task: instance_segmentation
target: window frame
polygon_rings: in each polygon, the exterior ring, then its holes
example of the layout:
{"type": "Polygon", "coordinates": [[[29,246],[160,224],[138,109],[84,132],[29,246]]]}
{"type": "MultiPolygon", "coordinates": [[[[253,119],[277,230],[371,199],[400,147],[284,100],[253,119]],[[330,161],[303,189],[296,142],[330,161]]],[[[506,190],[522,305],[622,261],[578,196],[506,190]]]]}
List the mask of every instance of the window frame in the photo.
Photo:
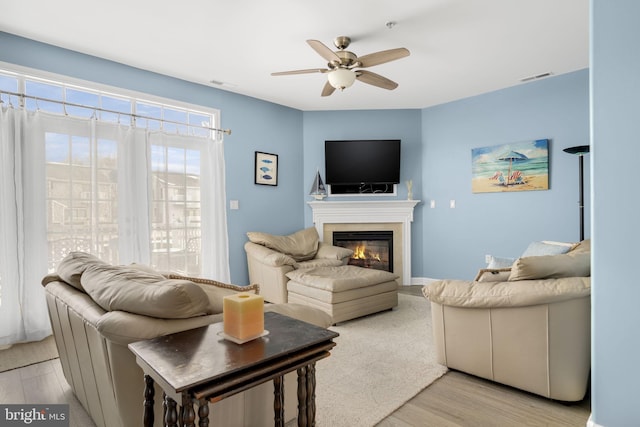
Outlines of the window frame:
{"type": "MultiPolygon", "coordinates": [[[[168,122],[165,128],[162,123],[167,111],[177,110],[187,113],[187,121],[193,116],[201,115],[206,116],[210,115],[212,119],[209,128],[220,128],[221,118],[221,113],[219,109],[204,105],[190,103],[146,93],[58,74],[34,69],[0,61],[0,75],[7,75],[18,79],[18,93],[25,94],[26,80],[31,80],[52,85],[58,85],[63,87],[63,97],[66,97],[66,88],[112,98],[125,98],[130,101],[131,109],[130,113],[121,113],[125,116],[133,114],[131,122],[136,124],[138,120],[151,121],[151,119],[136,119],[138,103],[161,107],[162,119],[158,120],[161,124],[158,129],[150,127],[138,126],[142,129],[161,130],[170,133],[215,139],[215,131],[210,129],[206,136],[196,133],[177,132],[180,128],[184,127],[196,129],[206,129],[188,122],[183,125],[168,122]],[[176,128],[175,132],[168,128],[176,128]]],[[[20,99],[21,105],[24,103],[24,99],[20,99]]]]}

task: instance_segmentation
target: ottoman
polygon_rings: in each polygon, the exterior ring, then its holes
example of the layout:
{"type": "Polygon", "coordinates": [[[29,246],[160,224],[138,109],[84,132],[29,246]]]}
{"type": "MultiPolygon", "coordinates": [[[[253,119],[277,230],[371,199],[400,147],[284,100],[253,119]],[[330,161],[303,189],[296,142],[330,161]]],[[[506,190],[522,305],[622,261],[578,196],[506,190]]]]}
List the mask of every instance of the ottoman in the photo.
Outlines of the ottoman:
{"type": "Polygon", "coordinates": [[[330,267],[319,267],[295,270],[286,274],[289,280],[287,284],[288,302],[309,305],[320,309],[332,316],[333,324],[366,315],[393,308],[398,305],[398,285],[396,281],[398,276],[390,272],[347,265],[330,267]]]}

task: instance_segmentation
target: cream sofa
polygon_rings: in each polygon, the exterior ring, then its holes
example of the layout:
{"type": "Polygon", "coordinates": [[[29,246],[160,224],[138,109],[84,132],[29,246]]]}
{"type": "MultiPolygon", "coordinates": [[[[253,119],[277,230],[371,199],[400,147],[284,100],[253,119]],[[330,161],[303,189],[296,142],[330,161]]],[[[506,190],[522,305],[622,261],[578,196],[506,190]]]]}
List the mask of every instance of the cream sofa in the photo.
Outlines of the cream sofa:
{"type": "MultiPolygon", "coordinates": [[[[75,252],[68,255],[59,265],[56,273],[43,278],[49,313],[64,375],[74,393],[98,427],[140,426],[142,422],[144,381],[142,373],[128,347],[129,343],[203,326],[222,320],[222,297],[239,291],[258,291],[258,286],[238,287],[205,280],[198,283],[175,276],[165,276],[141,266],[111,266],[88,254],[75,252]]],[[[260,426],[273,425],[273,385],[267,383],[209,406],[211,426],[260,426]]],[[[298,305],[267,305],[264,311],[274,311],[327,328],[331,323],[329,316],[319,310],[298,305]]],[[[296,378],[295,372],[285,376],[285,417],[288,422],[297,416],[296,378]]],[[[162,426],[161,390],[156,386],[155,425],[162,426]]]]}
{"type": "Polygon", "coordinates": [[[346,265],[353,251],[321,242],[314,226],[286,236],[279,236],[261,232],[247,232],[249,241],[245,243],[250,283],[260,284],[261,292],[266,301],[274,303],[288,303],[287,283],[290,281],[286,274],[297,269],[305,269],[319,267],[332,267],[346,265]]]}
{"type": "Polygon", "coordinates": [[[560,401],[578,401],[583,399],[587,389],[590,366],[590,254],[588,242],[584,242],[575,249],[565,254],[519,258],[511,268],[482,270],[475,281],[443,280],[426,285],[423,289],[424,296],[431,301],[432,323],[438,362],[448,367],[560,401]]]}

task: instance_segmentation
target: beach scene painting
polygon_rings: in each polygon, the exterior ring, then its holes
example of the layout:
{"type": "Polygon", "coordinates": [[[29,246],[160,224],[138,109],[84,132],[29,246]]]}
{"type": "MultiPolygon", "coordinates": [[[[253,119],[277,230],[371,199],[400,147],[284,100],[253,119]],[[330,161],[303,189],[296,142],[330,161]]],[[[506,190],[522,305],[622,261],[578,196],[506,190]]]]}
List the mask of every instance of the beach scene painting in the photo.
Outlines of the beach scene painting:
{"type": "Polygon", "coordinates": [[[549,174],[548,139],[540,139],[538,140],[526,141],[472,149],[472,193],[549,190],[549,174]]]}

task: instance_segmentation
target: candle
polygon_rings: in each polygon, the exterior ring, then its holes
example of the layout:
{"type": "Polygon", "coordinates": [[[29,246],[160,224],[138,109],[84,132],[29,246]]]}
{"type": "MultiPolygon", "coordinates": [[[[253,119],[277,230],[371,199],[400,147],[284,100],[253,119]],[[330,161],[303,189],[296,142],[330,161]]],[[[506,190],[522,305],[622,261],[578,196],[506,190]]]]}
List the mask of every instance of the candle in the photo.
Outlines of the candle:
{"type": "Polygon", "coordinates": [[[232,295],[223,298],[223,313],[224,333],[239,340],[244,340],[249,338],[256,337],[263,333],[264,329],[264,299],[262,296],[244,292],[232,295]]]}

